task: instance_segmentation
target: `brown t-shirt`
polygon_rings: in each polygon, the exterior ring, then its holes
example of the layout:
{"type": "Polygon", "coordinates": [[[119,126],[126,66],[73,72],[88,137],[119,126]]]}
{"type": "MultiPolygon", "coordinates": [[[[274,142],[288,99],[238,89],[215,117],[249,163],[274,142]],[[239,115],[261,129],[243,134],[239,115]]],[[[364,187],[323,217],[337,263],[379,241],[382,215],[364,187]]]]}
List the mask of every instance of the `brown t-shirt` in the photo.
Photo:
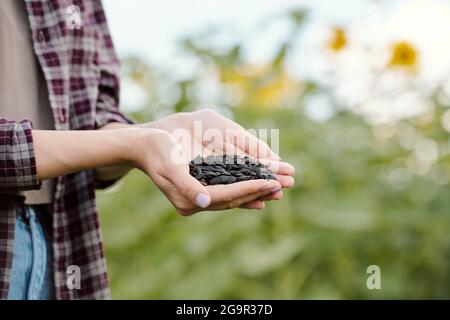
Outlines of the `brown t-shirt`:
{"type": "MultiPolygon", "coordinates": [[[[34,52],[26,9],[24,0],[0,0],[0,116],[13,120],[31,119],[34,129],[54,130],[54,125],[53,115],[50,105],[48,91],[43,74],[34,52]]],[[[54,180],[45,180],[40,191],[28,191],[20,194],[26,197],[25,204],[40,204],[51,203],[53,199],[54,180]]]]}

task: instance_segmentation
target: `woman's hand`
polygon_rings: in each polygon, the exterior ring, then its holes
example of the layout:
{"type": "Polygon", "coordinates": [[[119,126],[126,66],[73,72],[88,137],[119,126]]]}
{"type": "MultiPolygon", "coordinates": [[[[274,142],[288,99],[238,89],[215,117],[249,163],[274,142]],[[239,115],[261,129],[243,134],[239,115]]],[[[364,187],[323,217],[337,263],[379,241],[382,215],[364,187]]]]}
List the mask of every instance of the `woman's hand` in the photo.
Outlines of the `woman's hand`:
{"type": "MultiPolygon", "coordinates": [[[[265,164],[271,169],[282,188],[291,188],[294,184],[293,174],[295,170],[293,166],[280,160],[279,156],[272,151],[266,143],[258,139],[238,124],[209,109],[206,109],[195,112],[187,113],[177,113],[157,121],[139,126],[157,128],[174,134],[185,131],[189,134],[189,138],[180,141],[185,151],[193,158],[197,155],[200,149],[203,156],[216,153],[247,155],[265,164]]],[[[244,205],[243,207],[260,209],[264,207],[264,200],[277,200],[282,198],[282,191],[280,190],[244,205]]]]}
{"type": "Polygon", "coordinates": [[[263,208],[257,199],[266,197],[281,189],[281,184],[277,181],[255,180],[242,182],[226,185],[204,186],[189,174],[189,168],[188,164],[190,160],[186,154],[183,146],[167,131],[156,129],[148,129],[143,131],[141,136],[135,143],[135,152],[132,157],[135,161],[135,165],[149,176],[181,215],[187,216],[203,210],[223,210],[243,206],[256,209],[263,208]]]}

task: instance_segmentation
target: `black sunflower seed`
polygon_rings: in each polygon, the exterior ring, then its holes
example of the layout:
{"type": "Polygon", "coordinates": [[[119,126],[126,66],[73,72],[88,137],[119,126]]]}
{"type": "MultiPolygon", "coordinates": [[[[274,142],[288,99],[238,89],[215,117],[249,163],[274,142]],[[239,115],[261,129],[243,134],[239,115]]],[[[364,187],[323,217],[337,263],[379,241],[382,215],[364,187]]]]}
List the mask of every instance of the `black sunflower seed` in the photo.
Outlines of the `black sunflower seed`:
{"type": "Polygon", "coordinates": [[[228,184],[242,181],[258,179],[275,180],[275,178],[267,167],[255,160],[248,157],[226,155],[222,156],[208,156],[204,158],[198,156],[189,163],[189,173],[204,185],[228,184]]]}

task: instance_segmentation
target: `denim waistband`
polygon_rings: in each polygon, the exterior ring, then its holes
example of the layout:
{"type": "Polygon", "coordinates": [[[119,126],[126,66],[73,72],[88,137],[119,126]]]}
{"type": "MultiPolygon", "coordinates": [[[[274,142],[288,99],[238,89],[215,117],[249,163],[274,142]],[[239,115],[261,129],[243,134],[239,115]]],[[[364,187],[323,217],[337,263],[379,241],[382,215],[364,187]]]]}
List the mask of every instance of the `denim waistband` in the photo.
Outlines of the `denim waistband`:
{"type": "Polygon", "coordinates": [[[19,202],[15,207],[16,216],[14,238],[14,248],[8,299],[20,300],[25,299],[50,299],[54,298],[53,260],[51,226],[49,222],[51,219],[51,215],[45,207],[33,206],[29,206],[19,202]]]}
{"type": "Polygon", "coordinates": [[[35,215],[39,221],[46,231],[50,230],[51,224],[52,219],[51,214],[48,209],[48,205],[30,205],[24,204],[23,198],[18,198],[16,201],[15,211],[16,217],[21,219],[24,223],[29,223],[30,215],[35,215]],[[27,207],[32,207],[34,210],[27,210],[27,207]]]}

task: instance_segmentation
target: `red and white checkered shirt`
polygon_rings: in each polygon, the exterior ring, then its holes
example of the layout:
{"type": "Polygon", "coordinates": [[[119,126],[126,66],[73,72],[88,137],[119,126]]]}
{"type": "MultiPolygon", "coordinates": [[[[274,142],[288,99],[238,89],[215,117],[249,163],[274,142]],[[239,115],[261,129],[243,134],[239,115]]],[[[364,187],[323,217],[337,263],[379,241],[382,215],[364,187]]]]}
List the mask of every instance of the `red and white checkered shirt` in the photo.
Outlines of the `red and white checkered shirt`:
{"type": "MultiPolygon", "coordinates": [[[[26,3],[34,49],[48,85],[50,101],[54,116],[56,130],[88,130],[97,129],[111,122],[132,122],[118,111],[119,79],[119,64],[108,28],[101,0],[22,0],[26,3]],[[72,20],[66,18],[73,13],[71,5],[79,7],[81,16],[80,25],[74,25],[72,20]]],[[[53,242],[56,295],[57,299],[108,299],[110,295],[98,215],[95,200],[95,186],[104,187],[105,185],[96,185],[94,169],[58,177],[53,204],[49,206],[53,216],[53,242]],[[81,289],[69,289],[67,285],[67,268],[72,265],[79,265],[81,273],[81,289]]],[[[32,134],[32,124],[27,119],[14,119],[18,122],[2,118],[0,113],[0,298],[7,298],[12,264],[15,213],[13,199],[10,195],[18,191],[39,189],[40,184],[36,171],[32,134]]]]}

